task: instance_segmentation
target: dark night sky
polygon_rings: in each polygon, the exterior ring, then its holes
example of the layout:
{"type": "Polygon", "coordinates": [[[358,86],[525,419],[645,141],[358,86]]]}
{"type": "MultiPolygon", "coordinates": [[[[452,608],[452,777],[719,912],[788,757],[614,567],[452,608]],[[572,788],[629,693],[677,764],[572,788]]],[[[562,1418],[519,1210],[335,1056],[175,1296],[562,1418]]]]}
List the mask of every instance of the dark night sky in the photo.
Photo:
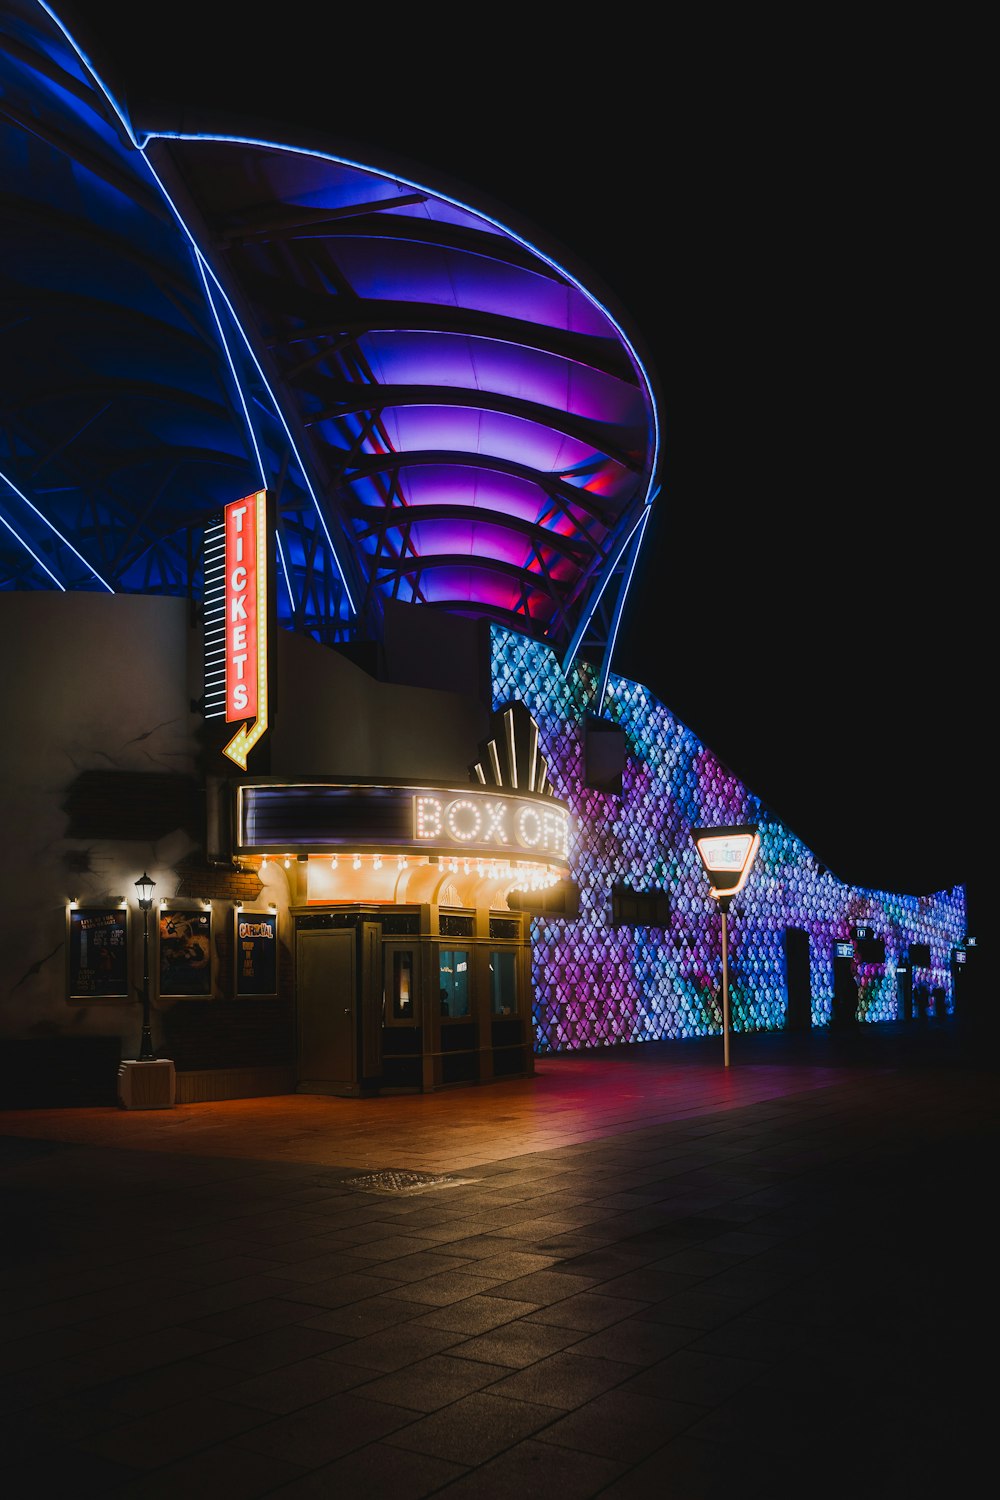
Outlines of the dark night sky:
{"type": "Polygon", "coordinates": [[[116,65],[134,114],[186,126],[202,111],[272,120],[288,140],[304,128],[362,152],[395,153],[434,184],[446,178],[569,252],[586,283],[588,267],[626,313],[656,377],[663,425],[662,491],[612,666],[644,682],[842,879],[917,894],[968,882],[971,928],[983,927],[973,849],[988,803],[986,693],[993,675],[984,601],[988,561],[985,363],[985,91],[947,33],[878,36],[867,22],[863,49],[850,35],[717,34],[667,28],[659,35],[580,32],[514,9],[501,24],[478,10],[422,11],[414,21],[344,20],[338,9],[305,3],[264,13],[246,32],[206,37],[203,16],[250,13],[188,0],[144,9],[88,0],[87,35],[116,65]],[[718,574],[738,604],[734,620],[711,610],[718,574]]]}

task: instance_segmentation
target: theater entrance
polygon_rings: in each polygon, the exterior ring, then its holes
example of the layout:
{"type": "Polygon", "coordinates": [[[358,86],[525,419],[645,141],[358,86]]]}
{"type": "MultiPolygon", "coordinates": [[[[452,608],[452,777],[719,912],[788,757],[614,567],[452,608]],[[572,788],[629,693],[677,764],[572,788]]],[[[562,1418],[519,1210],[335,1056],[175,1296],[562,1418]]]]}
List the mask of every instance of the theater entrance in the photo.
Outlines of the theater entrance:
{"type": "Polygon", "coordinates": [[[349,931],[298,931],[296,939],[298,1055],[299,1092],[355,1093],[357,1088],[356,1028],[357,1024],[354,934],[349,931]]]}
{"type": "Polygon", "coordinates": [[[501,1078],[531,1075],[534,1065],[531,1013],[529,916],[525,913],[490,910],[447,910],[428,905],[378,908],[361,903],[294,909],[297,1029],[297,1092],[358,1096],[392,1092],[426,1092],[458,1084],[486,1083],[501,1078]]]}

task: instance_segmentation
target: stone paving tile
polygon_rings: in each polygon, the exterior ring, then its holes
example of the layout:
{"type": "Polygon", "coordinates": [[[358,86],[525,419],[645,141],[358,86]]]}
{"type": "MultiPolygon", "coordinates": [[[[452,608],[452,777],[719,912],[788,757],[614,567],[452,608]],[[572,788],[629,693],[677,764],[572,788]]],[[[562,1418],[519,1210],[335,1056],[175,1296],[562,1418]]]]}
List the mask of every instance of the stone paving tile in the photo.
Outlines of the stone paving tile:
{"type": "MultiPolygon", "coordinates": [[[[690,1404],[695,1407],[716,1406],[749,1384],[762,1378],[766,1373],[771,1362],[711,1354],[696,1345],[680,1346],[660,1361],[648,1366],[618,1388],[625,1394],[633,1393],[690,1404]]],[[[227,1391],[227,1399],[232,1399],[232,1393],[227,1391]]]]}
{"type": "Polygon", "coordinates": [[[489,1274],[480,1271],[478,1261],[436,1249],[423,1248],[416,1252],[373,1263],[366,1269],[368,1275],[394,1282],[401,1285],[452,1272],[467,1272],[477,1275],[489,1274]]]}
{"type": "Polygon", "coordinates": [[[410,1364],[367,1384],[358,1393],[368,1399],[388,1402],[395,1407],[407,1407],[423,1413],[434,1411],[492,1383],[509,1372],[505,1367],[472,1360],[454,1358],[449,1354],[438,1354],[410,1364]]]}
{"type": "Polygon", "coordinates": [[[743,1306],[749,1306],[783,1294],[788,1284],[788,1276],[776,1271],[769,1272],[759,1269],[755,1262],[749,1262],[715,1276],[703,1285],[714,1295],[738,1299],[743,1306]]]}
{"type": "MultiPolygon", "coordinates": [[[[102,1498],[113,1496],[118,1500],[177,1500],[181,1496],[188,1500],[256,1500],[260,1497],[283,1492],[286,1485],[303,1475],[301,1467],[280,1459],[244,1450],[226,1443],[220,1443],[200,1452],[187,1456],[156,1471],[128,1479],[117,1488],[112,1484],[94,1493],[102,1498]]],[[[81,1492],[71,1483],[70,1491],[76,1498],[81,1492]]]]}
{"type": "Polygon", "coordinates": [[[465,1272],[449,1271],[406,1284],[398,1294],[413,1302],[436,1306],[443,1306],[476,1294],[496,1292],[497,1278],[484,1277],[465,1272]]]}
{"type": "MultiPolygon", "coordinates": [[[[353,1500],[419,1500],[444,1489],[468,1471],[465,1467],[431,1455],[402,1452],[383,1443],[373,1443],[285,1485],[268,1492],[280,1500],[329,1500],[335,1496],[349,1496],[353,1500]]],[[[205,1500],[218,1500],[218,1491],[205,1500]]]]}
{"type": "MultiPolygon", "coordinates": [[[[273,1278],[276,1283],[308,1282],[327,1282],[334,1277],[351,1275],[360,1278],[371,1274],[371,1268],[366,1265],[360,1270],[354,1270],[355,1257],[346,1258],[339,1252],[330,1252],[276,1264],[272,1262],[267,1265],[265,1273],[273,1278]]],[[[282,1290],[277,1290],[276,1295],[282,1295],[282,1290]]]]}
{"type": "Polygon", "coordinates": [[[397,1408],[384,1401],[365,1398],[353,1390],[348,1390],[247,1430],[240,1437],[238,1447],[284,1459],[308,1469],[316,1469],[354,1450],[365,1446],[410,1423],[415,1418],[413,1409],[397,1408]]]}
{"type": "Polygon", "coordinates": [[[538,1440],[617,1460],[626,1465],[633,1465],[665,1446],[671,1437],[691,1426],[702,1414],[701,1408],[681,1401],[664,1399],[633,1390],[627,1384],[595,1398],[551,1424],[538,1434],[538,1440]]]}
{"type": "Polygon", "coordinates": [[[391,1372],[465,1341],[461,1333],[411,1320],[402,1324],[347,1341],[330,1349],[322,1357],[331,1362],[364,1367],[372,1371],[391,1372]]]}
{"type": "Polygon", "coordinates": [[[538,1309],[530,1314],[528,1321],[588,1332],[594,1332],[641,1312],[646,1304],[623,1298],[605,1296],[600,1290],[583,1292],[538,1309]]]}
{"type": "Polygon", "coordinates": [[[588,1275],[602,1281],[609,1280],[639,1269],[662,1258],[657,1247],[627,1244],[623,1245],[607,1245],[565,1258],[564,1263],[567,1269],[576,1274],[588,1275]]]}
{"type": "Polygon", "coordinates": [[[521,1369],[559,1350],[578,1343],[584,1336],[580,1332],[562,1327],[529,1322],[520,1319],[453,1346],[449,1351],[453,1357],[471,1359],[521,1369]]]}
{"type": "Polygon", "coordinates": [[[210,1314],[186,1325],[199,1331],[231,1339],[240,1339],[290,1323],[301,1323],[306,1310],[301,1302],[277,1297],[263,1299],[210,1314]]]}
{"type": "Polygon", "coordinates": [[[322,1307],[338,1307],[383,1294],[392,1286],[400,1284],[382,1277],[365,1274],[350,1274],[344,1276],[313,1280],[309,1278],[300,1279],[272,1280],[270,1284],[270,1294],[322,1307]]]}
{"type": "MultiPolygon", "coordinates": [[[[793,1460],[781,1455],[768,1456],[765,1475],[740,1444],[713,1444],[684,1432],[601,1491],[602,1500],[735,1500],[775,1500],[779,1497],[794,1497],[803,1495],[802,1469],[798,1456],[793,1460]]],[[[849,1493],[857,1500],[876,1500],[875,1496],[850,1488],[837,1494],[825,1490],[814,1468],[810,1470],[807,1487],[811,1500],[840,1500],[849,1493]]],[[[887,1500],[891,1490],[880,1491],[880,1500],[887,1500]]]]}
{"type": "Polygon", "coordinates": [[[199,1286],[209,1286],[222,1283],[227,1283],[256,1274],[265,1274],[273,1265],[273,1258],[251,1257],[244,1254],[227,1259],[207,1259],[197,1264],[183,1267],[177,1272],[177,1277],[181,1282],[199,1286]]]}
{"type": "Polygon", "coordinates": [[[331,1331],[353,1339],[361,1338],[386,1328],[395,1327],[415,1318],[424,1312],[424,1304],[403,1300],[388,1292],[320,1311],[315,1305],[300,1304],[303,1326],[331,1331]]]}
{"type": "Polygon", "coordinates": [[[118,1379],[130,1378],[150,1370],[170,1365],[176,1361],[200,1357],[227,1342],[224,1338],[181,1327],[168,1326],[157,1330],[154,1337],[146,1336],[125,1338],[88,1352],[77,1354],[71,1359],[58,1359],[44,1368],[57,1373],[57,1380],[63,1392],[80,1391],[118,1379]]]}
{"type": "Polygon", "coordinates": [[[717,1277],[742,1266],[744,1258],[740,1255],[718,1251],[709,1245],[701,1244],[672,1254],[655,1263],[650,1269],[673,1273],[688,1274],[704,1278],[717,1277]]]}
{"type": "Polygon", "coordinates": [[[533,1302],[540,1306],[553,1303],[587,1290],[594,1285],[594,1278],[556,1270],[513,1278],[494,1288],[494,1295],[533,1302]]]}
{"type": "Polygon", "coordinates": [[[670,1277],[675,1274],[653,1264],[630,1270],[622,1274],[608,1277],[591,1277],[589,1283],[605,1295],[646,1302],[658,1302],[663,1299],[671,1284],[670,1277]]]}
{"type": "Polygon", "coordinates": [[[218,1397],[204,1396],[177,1403],[169,1408],[169,1417],[160,1411],[150,1412],[120,1424],[112,1429],[82,1440],[79,1445],[84,1451],[135,1469],[154,1469],[257,1426],[261,1416],[248,1407],[231,1404],[218,1397]]]}
{"type": "Polygon", "coordinates": [[[770,1313],[768,1304],[759,1304],[750,1311],[699,1333],[687,1347],[707,1354],[772,1363],[815,1341],[815,1333],[804,1321],[780,1319],[770,1313]]]}
{"type": "Polygon", "coordinates": [[[164,1409],[202,1394],[225,1393],[237,1377],[231,1369],[199,1359],[182,1359],[117,1379],[90,1389],[85,1394],[85,1400],[103,1403],[121,1415],[139,1415],[164,1409]]]}
{"type": "Polygon", "coordinates": [[[450,1484],[447,1491],[449,1500],[511,1500],[512,1496],[557,1496],[561,1500],[587,1500],[604,1492],[609,1484],[624,1473],[629,1466],[591,1454],[582,1453],[534,1439],[527,1439],[450,1484]]]}
{"type": "Polygon", "coordinates": [[[39,1451],[11,1458],[3,1463],[2,1476],[5,1494],[13,1496],[43,1496],[70,1493],[79,1500],[96,1500],[100,1497],[122,1494],[121,1486],[135,1475],[133,1469],[97,1454],[82,1451],[78,1444],[64,1444],[54,1440],[39,1451]]]}
{"type": "Polygon", "coordinates": [[[386,1441],[391,1445],[438,1456],[469,1467],[484,1463],[523,1439],[535,1435],[554,1421],[558,1415],[551,1407],[496,1395],[491,1390],[480,1390],[393,1433],[386,1441]]]}
{"type": "Polygon", "coordinates": [[[669,1295],[648,1306],[645,1315],[649,1320],[698,1329],[708,1330],[728,1322],[761,1300],[753,1297],[742,1304],[738,1298],[715,1295],[710,1289],[711,1283],[702,1282],[697,1287],[669,1295]]]}
{"type": "Polygon", "coordinates": [[[371,1380],[373,1368],[316,1357],[278,1366],[248,1380],[239,1380],[226,1386],[225,1398],[228,1402],[245,1405],[275,1415],[285,1414],[325,1399],[339,1392],[357,1387],[371,1380]]]}
{"type": "Polygon", "coordinates": [[[689,1329],[636,1317],[621,1320],[585,1337],[573,1346],[575,1353],[602,1359],[615,1360],[627,1365],[642,1366],[655,1363],[677,1348],[691,1343],[693,1336],[689,1329]]]}
{"type": "Polygon", "coordinates": [[[267,1329],[249,1338],[237,1340],[205,1353],[201,1358],[207,1363],[221,1365],[245,1374],[258,1374],[285,1364],[290,1364],[306,1358],[319,1356],[345,1342],[342,1335],[295,1324],[285,1324],[267,1329]]]}
{"type": "Polygon", "coordinates": [[[477,1335],[535,1312],[536,1304],[482,1294],[475,1294],[453,1303],[423,1313],[415,1321],[421,1324],[466,1335],[477,1335]]]}
{"type": "Polygon", "coordinates": [[[356,1244],[343,1241],[336,1235],[320,1234],[300,1239],[293,1239],[279,1243],[270,1243],[259,1249],[260,1257],[266,1257],[267,1269],[309,1261],[318,1261],[323,1258],[326,1265],[338,1271],[350,1272],[367,1270],[367,1259],[356,1244]]]}
{"type": "Polygon", "coordinates": [[[374,1271],[374,1263],[399,1261],[405,1259],[411,1261],[419,1256],[432,1261],[436,1257],[443,1267],[453,1263],[459,1254],[456,1250],[447,1251],[430,1249],[426,1240],[417,1236],[394,1234],[378,1240],[369,1240],[356,1247],[355,1254],[359,1259],[368,1263],[366,1269],[374,1271]]]}
{"type": "Polygon", "coordinates": [[[496,1394],[567,1410],[573,1409],[625,1380],[635,1373],[635,1365],[576,1353],[571,1350],[556,1353],[494,1383],[491,1390],[496,1394]]]}

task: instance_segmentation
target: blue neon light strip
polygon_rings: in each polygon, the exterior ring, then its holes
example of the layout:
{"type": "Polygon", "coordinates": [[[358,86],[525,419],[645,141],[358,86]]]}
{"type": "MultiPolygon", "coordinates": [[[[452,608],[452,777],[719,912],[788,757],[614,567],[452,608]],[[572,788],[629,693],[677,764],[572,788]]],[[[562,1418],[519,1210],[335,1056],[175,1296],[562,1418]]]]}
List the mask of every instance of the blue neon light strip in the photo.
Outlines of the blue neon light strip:
{"type": "Polygon", "coordinates": [[[647,506],[637,527],[632,531],[631,553],[624,582],[620,588],[613,615],[612,623],[604,657],[595,706],[595,712],[599,717],[602,713],[614,649],[627,597],[648,521],[652,510],[647,506]]]}
{"type": "MultiPolygon", "coordinates": [[[[145,146],[154,136],[146,134],[140,146],[140,153],[150,174],[191,245],[200,265],[214,284],[229,313],[272,404],[301,472],[346,595],[351,612],[357,615],[357,608],[321,507],[309,476],[308,467],[303,461],[292,435],[280,404],[265,375],[245,330],[227,295],[145,152],[145,146]]],[[[198,140],[210,137],[177,137],[198,140]]],[[[234,369],[234,377],[240,385],[234,369]]]]}
{"type": "MultiPolygon", "coordinates": [[[[582,617],[562,661],[563,670],[568,671],[576,656],[605,590],[618,564],[639,528],[644,529],[650,514],[650,506],[657,493],[658,488],[647,502],[642,512],[613,551],[603,568],[601,578],[591,597],[587,611],[582,617]]],[[[635,561],[633,557],[625,587],[630,583],[635,561]]]]}
{"type": "MultiPolygon", "coordinates": [[[[0,477],[20,500],[27,505],[60,542],[68,548],[87,570],[109,593],[114,594],[115,590],[92,566],[78,550],[53,524],[44,514],[18,487],[6,474],[0,471],[0,477]]],[[[26,544],[22,543],[49,576],[55,580],[55,576],[26,544]]],[[[9,525],[12,535],[18,536],[9,525]]]]}

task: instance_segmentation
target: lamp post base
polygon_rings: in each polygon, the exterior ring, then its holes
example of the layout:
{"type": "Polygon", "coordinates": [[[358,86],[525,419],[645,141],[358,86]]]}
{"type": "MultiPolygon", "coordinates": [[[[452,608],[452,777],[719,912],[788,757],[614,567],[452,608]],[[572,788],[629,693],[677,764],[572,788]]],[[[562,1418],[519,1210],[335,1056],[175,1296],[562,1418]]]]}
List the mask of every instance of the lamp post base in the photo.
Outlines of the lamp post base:
{"type": "Polygon", "coordinates": [[[118,1075],[118,1098],[120,1106],[125,1109],[140,1109],[173,1108],[176,1097],[176,1079],[174,1062],[168,1059],[150,1060],[124,1060],[120,1065],[118,1075]]]}

